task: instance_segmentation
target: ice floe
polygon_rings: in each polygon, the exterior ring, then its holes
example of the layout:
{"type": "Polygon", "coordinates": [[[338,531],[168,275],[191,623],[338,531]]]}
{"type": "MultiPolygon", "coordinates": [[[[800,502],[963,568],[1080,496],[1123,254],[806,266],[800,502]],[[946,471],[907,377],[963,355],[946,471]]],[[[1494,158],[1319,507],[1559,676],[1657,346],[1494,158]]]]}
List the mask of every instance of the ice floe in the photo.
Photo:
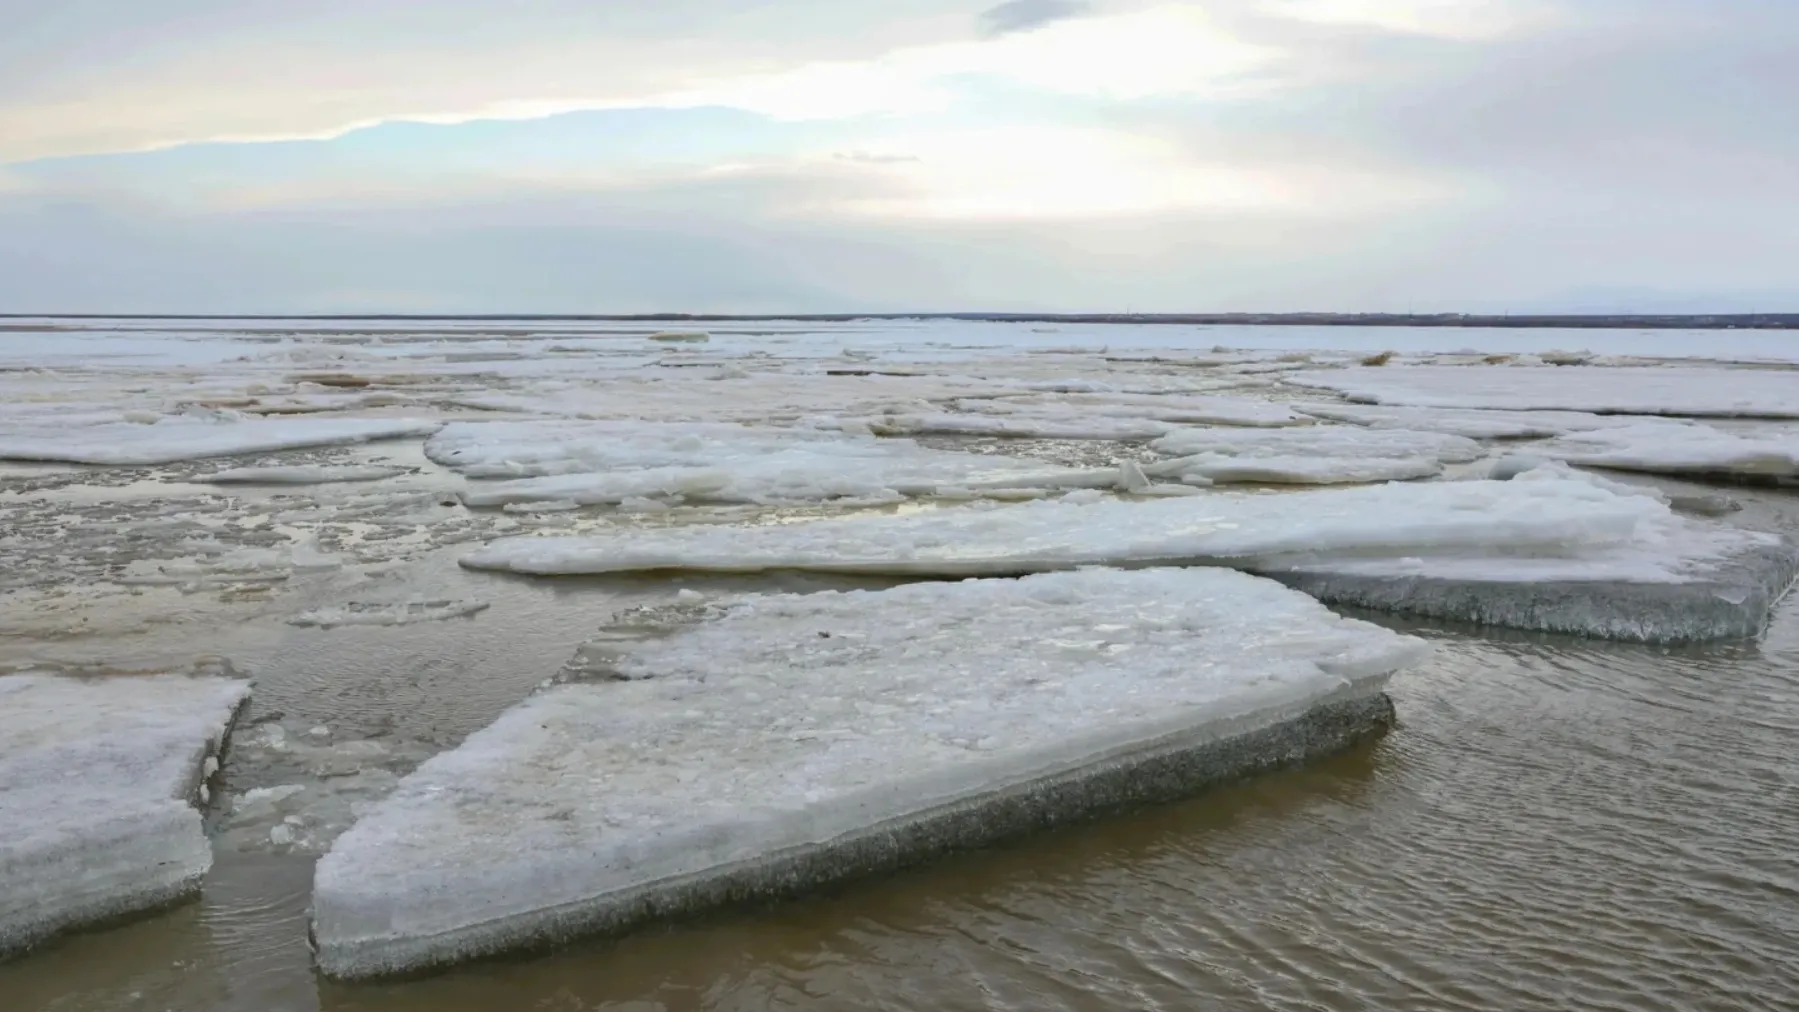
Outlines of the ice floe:
{"type": "Polygon", "coordinates": [[[162,906],[197,893],[213,858],[194,802],[207,800],[205,777],[218,768],[215,757],[249,689],[243,681],[185,676],[119,676],[85,679],[55,675],[25,674],[0,677],[0,954],[28,947],[63,930],[162,906]]]}
{"type": "Polygon", "coordinates": [[[149,424],[122,422],[74,427],[0,428],[0,459],[61,462],[122,466],[143,466],[224,456],[357,443],[431,434],[441,423],[413,419],[323,418],[310,417],[273,419],[216,416],[170,415],[149,424]]]}
{"type": "Polygon", "coordinates": [[[570,502],[578,505],[642,503],[671,498],[696,502],[757,503],[932,495],[941,487],[962,490],[1050,488],[1111,484],[1109,471],[1059,471],[1034,461],[925,448],[911,441],[850,436],[817,429],[784,429],[721,425],[559,421],[452,424],[426,445],[427,455],[473,476],[532,475],[512,480],[474,483],[463,493],[463,501],[474,507],[570,502]]]}
{"type": "Polygon", "coordinates": [[[1151,474],[1203,478],[1215,483],[1342,484],[1423,478],[1440,473],[1444,463],[1464,463],[1482,457],[1486,450],[1470,439],[1441,433],[1331,425],[1281,429],[1248,429],[1229,427],[1181,428],[1151,443],[1153,449],[1178,459],[1157,462],[1150,467],[1151,474]]]}
{"type": "Polygon", "coordinates": [[[233,484],[304,485],[376,481],[409,473],[410,468],[375,465],[351,465],[337,466],[315,465],[293,465],[289,466],[261,466],[225,469],[201,476],[196,480],[212,484],[233,484]]]}
{"type": "Polygon", "coordinates": [[[1476,439],[1535,439],[1630,424],[1628,418],[1573,411],[1559,411],[1386,407],[1365,405],[1300,403],[1292,406],[1298,411],[1319,418],[1365,426],[1376,429],[1403,429],[1447,434],[1476,439]]]}
{"type": "Polygon", "coordinates": [[[1219,564],[1272,574],[1333,568],[1358,559],[1373,565],[1419,560],[1426,576],[1440,559],[1462,594],[1439,607],[1398,594],[1379,599],[1347,580],[1306,585],[1324,597],[1477,622],[1612,636],[1640,628],[1642,638],[1675,640],[1739,635],[1764,623],[1794,549],[1778,537],[1701,523],[1676,515],[1661,498],[1565,471],[1521,474],[1517,480],[1393,485],[1275,495],[1205,494],[1142,503],[1066,501],[984,509],[946,509],[911,515],[851,518],[750,529],[690,528],[585,537],[517,538],[495,542],[462,559],[464,566],[539,575],[587,574],[680,569],[732,572],[788,569],[923,576],[1007,575],[1092,565],[1219,564]],[[1620,584],[1685,585],[1682,596],[1722,595],[1719,615],[1662,629],[1632,609],[1646,596],[1621,592],[1620,584]],[[1489,588],[1528,598],[1534,586],[1514,576],[1532,567],[1578,583],[1591,607],[1558,618],[1551,607],[1487,609],[1480,597],[1489,588]]]}
{"type": "Polygon", "coordinates": [[[360,977],[402,972],[589,932],[613,930],[751,897],[790,894],[1129,804],[1175,798],[1223,780],[1329,753],[1378,728],[1391,713],[1381,689],[1390,673],[1423,657],[1422,642],[1344,617],[1272,582],[1220,569],[1070,572],[1017,580],[917,584],[884,591],[757,597],[721,607],[712,621],[618,645],[616,665],[631,681],[565,685],[542,691],[416,771],[338,840],[315,869],[314,928],[319,966],[330,975],[360,977]]]}
{"type": "Polygon", "coordinates": [[[328,628],[344,626],[393,626],[466,617],[486,610],[490,605],[484,601],[451,599],[415,599],[395,602],[350,602],[342,605],[310,610],[288,617],[287,622],[292,625],[328,628]]]}
{"type": "Polygon", "coordinates": [[[1741,479],[1791,479],[1799,476],[1799,433],[1758,436],[1739,435],[1702,424],[1678,425],[1650,422],[1574,434],[1529,448],[1532,452],[1578,465],[1628,471],[1677,475],[1714,476],[1741,479]]]}
{"type": "Polygon", "coordinates": [[[1674,367],[1613,367],[1407,366],[1313,371],[1286,377],[1290,384],[1336,391],[1354,400],[1377,404],[1464,409],[1565,410],[1611,414],[1799,419],[1799,370],[1674,367]]]}

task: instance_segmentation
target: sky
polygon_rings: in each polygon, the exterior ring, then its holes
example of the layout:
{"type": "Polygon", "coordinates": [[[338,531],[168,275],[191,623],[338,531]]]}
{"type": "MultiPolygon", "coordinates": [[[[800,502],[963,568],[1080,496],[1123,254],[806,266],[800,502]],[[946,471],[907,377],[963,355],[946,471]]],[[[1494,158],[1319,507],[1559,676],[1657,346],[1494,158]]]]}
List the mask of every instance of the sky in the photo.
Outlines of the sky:
{"type": "Polygon", "coordinates": [[[906,0],[0,0],[0,312],[287,313],[496,313],[1046,311],[1799,312],[1799,2],[1776,0],[906,0]]]}

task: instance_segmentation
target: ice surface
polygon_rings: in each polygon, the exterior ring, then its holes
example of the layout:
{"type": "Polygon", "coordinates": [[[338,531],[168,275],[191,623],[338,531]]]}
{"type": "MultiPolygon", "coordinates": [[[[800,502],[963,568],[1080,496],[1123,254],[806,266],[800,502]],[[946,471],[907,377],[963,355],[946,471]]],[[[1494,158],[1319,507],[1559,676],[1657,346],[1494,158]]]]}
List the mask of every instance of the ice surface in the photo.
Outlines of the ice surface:
{"type": "Polygon", "coordinates": [[[1799,370],[1768,370],[1688,367],[1616,368],[1612,367],[1404,366],[1313,371],[1286,377],[1290,384],[1338,391],[1354,400],[1386,405],[1517,410],[1566,410],[1613,414],[1799,419],[1799,370]]]}
{"type": "Polygon", "coordinates": [[[1172,431],[1176,424],[1151,419],[1098,415],[1085,417],[1077,414],[1003,415],[935,412],[931,413],[897,414],[856,419],[854,423],[882,436],[947,435],[1032,439],[1139,441],[1153,439],[1172,431]]]}
{"type": "Polygon", "coordinates": [[[409,419],[321,418],[314,417],[269,419],[207,418],[176,414],[153,424],[117,423],[61,428],[11,428],[0,430],[0,459],[47,461],[123,466],[142,466],[213,457],[355,443],[431,434],[441,423],[409,419]]]}
{"type": "Polygon", "coordinates": [[[1531,448],[1530,452],[1580,465],[1619,470],[1680,475],[1717,475],[1738,478],[1799,478],[1799,434],[1754,437],[1734,434],[1706,425],[1675,425],[1651,422],[1570,435],[1531,448]]]}
{"type": "Polygon", "coordinates": [[[1485,450],[1477,443],[1463,437],[1436,432],[1422,432],[1398,429],[1372,429],[1350,426],[1322,425],[1297,428],[1264,430],[1227,427],[1182,428],[1158,440],[1151,446],[1160,453],[1175,456],[1207,454],[1250,457],[1325,457],[1355,459],[1428,457],[1446,463],[1474,461],[1485,455],[1485,450]]]}
{"type": "Polygon", "coordinates": [[[202,476],[197,480],[213,484],[247,484],[302,485],[373,481],[408,474],[410,469],[402,467],[371,465],[326,466],[322,465],[294,465],[290,466],[262,466],[226,469],[202,476]]]}
{"type": "Polygon", "coordinates": [[[1422,642],[1339,616],[1277,584],[1224,569],[1070,572],[1009,581],[917,584],[884,591],[760,597],[720,607],[717,619],[660,637],[610,641],[618,681],[557,686],[531,698],[415,772],[340,838],[315,869],[314,930],[322,970],[353,978],[404,971],[757,897],[792,893],[1132,803],[1178,797],[1215,782],[1336,750],[1376,727],[1389,711],[1380,691],[1390,673],[1423,657],[1422,642]]]}
{"type": "Polygon", "coordinates": [[[1202,480],[1214,484],[1282,484],[1315,485],[1350,484],[1410,480],[1434,476],[1442,472],[1442,465],[1436,457],[1235,456],[1220,454],[1201,454],[1156,463],[1150,467],[1155,473],[1177,475],[1184,481],[1202,480]]]}
{"type": "Polygon", "coordinates": [[[688,501],[749,503],[929,495],[942,485],[968,490],[1045,488],[1111,483],[1106,471],[1057,472],[1036,461],[923,448],[912,441],[849,436],[816,429],[757,428],[729,425],[558,421],[452,424],[426,445],[430,457],[475,476],[534,475],[510,481],[474,484],[462,496],[472,507],[567,501],[581,505],[653,502],[658,497],[680,497],[688,501]]]}
{"type": "Polygon", "coordinates": [[[1276,495],[1208,494],[1141,503],[1069,500],[990,509],[949,509],[909,515],[842,519],[750,529],[690,528],[606,536],[510,539],[493,543],[462,560],[465,566],[540,575],[586,574],[677,569],[735,572],[786,569],[923,576],[992,576],[1100,565],[1219,564],[1280,576],[1326,599],[1499,625],[1667,641],[1741,635],[1763,624],[1792,557],[1792,547],[1778,538],[1680,518],[1659,497],[1563,471],[1537,469],[1510,481],[1472,481],[1380,486],[1276,495]],[[1453,594],[1374,593],[1362,577],[1425,576],[1454,582],[1453,594]],[[1664,604],[1677,597],[1690,604],[1688,617],[1664,604]],[[1576,592],[1585,606],[1556,612],[1576,592]]]}
{"type": "Polygon", "coordinates": [[[287,621],[291,625],[329,628],[344,626],[393,626],[466,617],[486,610],[490,605],[483,601],[450,599],[416,599],[396,602],[350,602],[343,605],[311,610],[290,617],[287,621]]]}
{"type": "Polygon", "coordinates": [[[1262,427],[1275,427],[1308,423],[1308,419],[1283,404],[1248,398],[1118,392],[1076,393],[1060,396],[1039,396],[960,400],[955,404],[959,411],[980,413],[1088,416],[1123,416],[1178,423],[1262,427]]]}
{"type": "Polygon", "coordinates": [[[1383,429],[1402,429],[1449,434],[1476,439],[1520,439],[1543,438],[1628,424],[1624,418],[1576,411],[1510,411],[1479,409],[1385,407],[1364,405],[1303,403],[1293,405],[1298,411],[1320,418],[1383,429]]]}
{"type": "Polygon", "coordinates": [[[944,576],[1006,575],[1091,565],[1250,560],[1260,556],[1323,551],[1401,554],[1460,549],[1558,550],[1586,544],[1627,544],[1643,519],[1667,515],[1667,506],[1648,497],[1618,494],[1580,480],[1551,481],[1479,481],[1369,487],[1272,495],[1213,493],[1152,502],[1042,502],[1009,507],[942,509],[906,515],[850,518],[752,528],[696,527],[589,537],[514,538],[494,542],[462,560],[464,566],[540,575],[568,575],[676,569],[740,572],[782,569],[944,576]]]}
{"type": "Polygon", "coordinates": [[[213,857],[193,803],[202,790],[202,779],[248,693],[247,683],[226,679],[168,676],[85,678],[25,674],[0,677],[0,954],[28,947],[61,931],[166,904],[196,893],[213,857]]]}

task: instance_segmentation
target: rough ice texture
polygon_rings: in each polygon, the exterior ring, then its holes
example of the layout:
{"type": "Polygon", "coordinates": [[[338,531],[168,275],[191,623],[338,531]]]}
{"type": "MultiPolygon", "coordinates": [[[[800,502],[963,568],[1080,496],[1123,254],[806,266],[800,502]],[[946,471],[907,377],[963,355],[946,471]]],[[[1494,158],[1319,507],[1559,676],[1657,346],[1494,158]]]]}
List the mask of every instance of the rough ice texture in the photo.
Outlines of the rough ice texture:
{"type": "Polygon", "coordinates": [[[1054,471],[1035,461],[924,448],[911,441],[879,439],[815,430],[698,424],[552,421],[452,424],[426,445],[431,458],[476,477],[527,475],[513,480],[471,485],[462,496],[472,507],[549,502],[608,505],[667,496],[705,502],[757,503],[932,494],[940,487],[976,490],[1108,485],[1109,473],[1054,471]]]}
{"type": "Polygon", "coordinates": [[[1706,425],[1676,425],[1648,422],[1571,435],[1531,448],[1531,452],[1585,466],[1640,472],[1680,475],[1719,476],[1743,479],[1788,479],[1799,476],[1799,434],[1757,437],[1738,435],[1706,425]]]}
{"type": "Polygon", "coordinates": [[[1379,458],[1428,458],[1447,463],[1474,461],[1487,452],[1476,442],[1456,435],[1398,429],[1371,429],[1354,426],[1323,425],[1288,429],[1249,429],[1229,427],[1181,428],[1154,442],[1151,447],[1162,454],[1181,456],[1206,454],[1245,457],[1298,457],[1360,459],[1379,458]]]}
{"type": "Polygon", "coordinates": [[[1436,457],[1384,457],[1236,456],[1221,454],[1200,454],[1152,464],[1148,469],[1155,475],[1177,475],[1184,480],[1201,479],[1212,484],[1287,484],[1310,485],[1352,484],[1425,478],[1439,474],[1444,468],[1436,457]]]}
{"type": "Polygon", "coordinates": [[[1365,426],[1376,429],[1404,429],[1447,434],[1476,439],[1536,439],[1627,424],[1627,419],[1578,411],[1509,411],[1481,409],[1386,407],[1365,405],[1305,403],[1293,405],[1297,410],[1319,418],[1365,426]]]}
{"type": "Polygon", "coordinates": [[[122,466],[143,466],[215,457],[354,443],[431,434],[441,423],[408,419],[331,418],[227,419],[169,416],[150,425],[125,422],[61,428],[0,430],[0,459],[61,462],[122,466]]]}
{"type": "Polygon", "coordinates": [[[1563,471],[1530,471],[1511,481],[1463,481],[1267,495],[1206,494],[1149,502],[1061,502],[834,520],[750,529],[688,528],[597,537],[512,539],[493,543],[462,560],[465,566],[540,575],[583,574],[678,569],[736,572],[780,569],[932,576],[1009,575],[1090,565],[1219,564],[1301,580],[1294,572],[1346,573],[1365,564],[1376,575],[1437,576],[1456,587],[1432,598],[1374,594],[1347,578],[1305,584],[1326,599],[1494,624],[1605,636],[1636,628],[1627,638],[1678,640],[1722,637],[1764,624],[1791,546],[1777,538],[1679,518],[1658,498],[1563,471]],[[1660,626],[1664,611],[1643,609],[1653,598],[1708,593],[1717,587],[1719,613],[1735,615],[1660,626]],[[1567,598],[1553,581],[1579,583],[1591,606],[1557,618],[1550,603],[1567,598]],[[1491,607],[1481,603],[1488,593],[1529,601],[1540,585],[1540,605],[1491,607]]]}
{"type": "Polygon", "coordinates": [[[321,969],[346,978],[401,972],[757,898],[794,893],[1129,804],[1178,797],[1213,783],[1338,750],[1387,721],[1391,708],[1380,691],[1391,672],[1424,656],[1422,642],[1339,616],[1277,584],[1224,569],[1069,572],[1017,580],[917,584],[884,591],[753,598],[725,607],[715,620],[661,637],[613,641],[617,681],[559,686],[527,700],[454,750],[431,759],[339,839],[315,870],[314,929],[321,969]]]}
{"type": "Polygon", "coordinates": [[[1175,424],[1150,419],[1099,415],[1084,417],[1072,414],[1008,415],[938,413],[896,414],[854,420],[854,424],[883,436],[947,435],[1032,439],[1139,441],[1157,438],[1174,429],[1175,424]]]}
{"type": "Polygon", "coordinates": [[[295,465],[291,466],[262,466],[226,469],[202,476],[197,480],[213,484],[243,484],[302,485],[373,481],[398,476],[409,472],[409,468],[389,466],[367,465],[325,466],[321,465],[295,465]]]}
{"type": "Polygon", "coordinates": [[[21,950],[63,931],[168,904],[196,893],[213,857],[193,802],[200,797],[207,761],[216,754],[248,691],[247,682],[177,676],[77,678],[27,674],[0,677],[0,955],[21,950]]]}
{"type": "Polygon", "coordinates": [[[1387,405],[1518,410],[1567,410],[1611,414],[1799,419],[1799,371],[1685,367],[1635,368],[1609,367],[1405,366],[1303,372],[1286,378],[1291,384],[1337,391],[1357,401],[1387,405]]]}
{"type": "Polygon", "coordinates": [[[1059,396],[1036,396],[961,400],[955,405],[960,411],[1003,414],[1062,414],[1072,416],[1127,416],[1175,423],[1261,427],[1277,427],[1307,423],[1307,418],[1283,404],[1257,399],[1180,394],[1159,394],[1103,392],[1083,393],[1078,392],[1059,396]]]}
{"type": "Polygon", "coordinates": [[[350,602],[343,605],[311,610],[289,617],[286,622],[296,626],[330,628],[344,626],[394,626],[467,617],[488,609],[490,605],[484,601],[451,599],[419,599],[394,602],[350,602]]]}

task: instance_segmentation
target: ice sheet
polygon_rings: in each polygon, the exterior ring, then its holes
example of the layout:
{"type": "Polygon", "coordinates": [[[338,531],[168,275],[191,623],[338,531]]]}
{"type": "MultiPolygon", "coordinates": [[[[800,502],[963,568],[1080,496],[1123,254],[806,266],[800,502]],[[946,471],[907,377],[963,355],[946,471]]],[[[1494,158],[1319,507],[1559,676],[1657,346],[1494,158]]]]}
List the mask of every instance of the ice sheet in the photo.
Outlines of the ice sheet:
{"type": "Polygon", "coordinates": [[[558,421],[452,424],[426,445],[428,456],[473,476],[534,475],[510,481],[476,483],[462,494],[469,506],[559,502],[589,505],[673,497],[702,502],[761,503],[934,494],[940,486],[967,490],[1106,486],[1114,480],[1108,471],[1056,471],[1037,461],[924,448],[911,441],[846,435],[818,429],[758,428],[731,425],[558,421]]]}
{"type": "Polygon", "coordinates": [[[328,974],[362,976],[402,971],[753,897],[795,892],[1132,802],[1179,796],[1215,781],[1340,748],[1384,719],[1380,690],[1390,673],[1423,657],[1422,642],[1332,614],[1315,602],[1272,583],[1222,569],[1068,572],[1019,580],[916,584],[885,591],[749,598],[673,635],[613,642],[617,682],[565,685],[540,693],[420,768],[346,833],[316,867],[314,911],[319,963],[328,974]]]}
{"type": "Polygon", "coordinates": [[[1675,425],[1647,423],[1605,429],[1568,436],[1529,448],[1530,452],[1580,465],[1628,471],[1682,475],[1717,475],[1738,478],[1799,478],[1799,434],[1752,437],[1723,431],[1708,425],[1675,425]]]}
{"type": "Polygon", "coordinates": [[[249,689],[244,681],[176,676],[78,678],[24,673],[0,678],[0,954],[30,946],[60,931],[167,904],[197,892],[212,856],[193,800],[206,798],[203,779],[249,689]]]}
{"type": "Polygon", "coordinates": [[[960,400],[956,404],[957,410],[976,413],[1087,416],[1123,416],[1177,423],[1261,427],[1276,427],[1309,423],[1307,418],[1283,404],[1247,398],[1162,394],[1120,393],[1077,393],[1058,396],[1039,396],[960,400]]]}
{"type": "Polygon", "coordinates": [[[1354,400],[1386,405],[1517,410],[1566,410],[1613,414],[1799,419],[1799,370],[1663,367],[1656,368],[1467,366],[1406,366],[1310,371],[1287,377],[1287,383],[1337,391],[1354,400]]]}
{"type": "Polygon", "coordinates": [[[1382,407],[1365,405],[1300,403],[1293,406],[1296,410],[1319,418],[1365,426],[1376,429],[1402,429],[1449,434],[1476,439],[1522,439],[1543,438],[1628,424],[1626,418],[1574,411],[1508,411],[1484,409],[1382,407]]]}
{"type": "Polygon", "coordinates": [[[1208,454],[1245,457],[1301,457],[1354,459],[1427,457],[1446,463],[1474,461],[1487,452],[1472,440],[1444,433],[1334,425],[1320,425],[1296,428],[1267,430],[1226,427],[1181,428],[1151,444],[1156,451],[1172,456],[1208,454]]]}
{"type": "Polygon", "coordinates": [[[1152,464],[1148,470],[1156,476],[1173,475],[1190,482],[1197,478],[1215,484],[1279,484],[1312,485],[1357,484],[1387,481],[1401,481],[1431,477],[1442,472],[1442,465],[1436,457],[1233,456],[1218,454],[1200,454],[1152,464]]]}
{"type": "Polygon", "coordinates": [[[294,465],[290,466],[262,466],[226,469],[201,476],[196,480],[212,484],[245,484],[302,485],[373,481],[409,473],[409,468],[372,465],[325,466],[321,465],[294,465]]]}
{"type": "Polygon", "coordinates": [[[1665,504],[1648,497],[1622,494],[1578,480],[1552,481],[1479,481],[1380,486],[1274,495],[1215,493],[1150,502],[1041,502],[1009,507],[944,509],[908,515],[853,518],[745,529],[697,527],[593,537],[516,538],[494,542],[463,559],[463,566],[540,575],[564,575],[678,569],[745,572],[778,569],[944,576],[1004,575],[1094,565],[1250,560],[1267,555],[1323,551],[1403,555],[1481,548],[1571,553],[1582,546],[1629,543],[1643,520],[1670,516],[1665,504]]]}
{"type": "Polygon", "coordinates": [[[123,422],[71,428],[0,428],[0,459],[47,461],[123,466],[141,466],[242,454],[368,442],[374,440],[430,435],[441,423],[411,419],[332,418],[307,417],[274,419],[208,418],[176,414],[150,424],[123,422]]]}
{"type": "Polygon", "coordinates": [[[931,412],[910,414],[895,414],[855,419],[850,423],[883,436],[947,435],[1031,439],[1138,441],[1154,439],[1173,430],[1176,424],[1152,419],[1098,415],[1085,417],[1073,414],[1006,415],[931,412]]]}

